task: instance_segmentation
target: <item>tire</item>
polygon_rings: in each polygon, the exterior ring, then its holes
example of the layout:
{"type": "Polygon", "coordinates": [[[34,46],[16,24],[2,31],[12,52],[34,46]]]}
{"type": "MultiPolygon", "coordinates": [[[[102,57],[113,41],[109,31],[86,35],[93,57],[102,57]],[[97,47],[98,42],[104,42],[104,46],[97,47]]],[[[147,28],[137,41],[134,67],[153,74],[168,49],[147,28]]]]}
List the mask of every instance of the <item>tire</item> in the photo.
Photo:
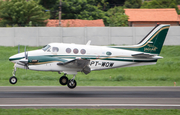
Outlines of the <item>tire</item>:
{"type": "Polygon", "coordinates": [[[71,81],[73,80],[68,80],[67,86],[71,89],[75,88],[77,84],[75,80],[71,81]],[[73,85],[72,83],[73,81],[73,85]]]}
{"type": "Polygon", "coordinates": [[[59,80],[59,83],[62,85],[67,85],[68,81],[68,78],[66,76],[62,76],[59,80]]]}
{"type": "Polygon", "coordinates": [[[17,78],[15,76],[11,76],[13,77],[10,77],[9,82],[12,84],[16,84],[17,82],[17,78]]]}

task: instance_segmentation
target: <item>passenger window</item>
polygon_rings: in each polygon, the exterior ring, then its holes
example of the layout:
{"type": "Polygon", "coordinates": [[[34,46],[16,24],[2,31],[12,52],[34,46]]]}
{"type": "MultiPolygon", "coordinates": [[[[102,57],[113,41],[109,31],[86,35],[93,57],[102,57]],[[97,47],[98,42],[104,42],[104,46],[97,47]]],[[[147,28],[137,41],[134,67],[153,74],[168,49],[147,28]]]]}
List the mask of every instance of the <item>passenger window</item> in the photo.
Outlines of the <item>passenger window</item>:
{"type": "Polygon", "coordinates": [[[81,49],[81,54],[85,54],[86,52],[86,50],[85,49],[81,49]]]}
{"type": "Polygon", "coordinates": [[[67,53],[71,53],[71,49],[69,48],[67,48],[66,51],[67,53]]]}
{"type": "Polygon", "coordinates": [[[54,52],[58,52],[59,50],[59,48],[57,47],[53,47],[52,50],[54,52]]]}
{"type": "Polygon", "coordinates": [[[76,55],[79,51],[76,47],[73,51],[76,55]]]}

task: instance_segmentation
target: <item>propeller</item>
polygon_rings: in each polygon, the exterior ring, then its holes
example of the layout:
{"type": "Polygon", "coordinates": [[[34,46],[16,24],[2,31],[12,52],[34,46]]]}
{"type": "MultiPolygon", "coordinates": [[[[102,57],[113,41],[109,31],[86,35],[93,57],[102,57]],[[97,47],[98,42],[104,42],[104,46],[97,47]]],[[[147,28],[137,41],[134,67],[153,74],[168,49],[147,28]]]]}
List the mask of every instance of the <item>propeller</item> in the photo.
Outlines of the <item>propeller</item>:
{"type": "Polygon", "coordinates": [[[18,53],[20,53],[20,45],[18,43],[18,53]]]}
{"type": "Polygon", "coordinates": [[[26,54],[26,45],[25,48],[25,59],[29,60],[28,59],[28,51],[26,54]]]}
{"type": "Polygon", "coordinates": [[[25,64],[27,70],[28,66],[28,51],[26,54],[26,45],[25,48],[25,60],[26,60],[24,64],[25,64]]]}
{"type": "Polygon", "coordinates": [[[23,64],[26,70],[27,68],[28,70],[28,51],[26,54],[26,45],[25,48],[25,52],[24,50],[25,56],[24,55],[25,58],[20,60],[21,64],[22,62],[23,64]]]}

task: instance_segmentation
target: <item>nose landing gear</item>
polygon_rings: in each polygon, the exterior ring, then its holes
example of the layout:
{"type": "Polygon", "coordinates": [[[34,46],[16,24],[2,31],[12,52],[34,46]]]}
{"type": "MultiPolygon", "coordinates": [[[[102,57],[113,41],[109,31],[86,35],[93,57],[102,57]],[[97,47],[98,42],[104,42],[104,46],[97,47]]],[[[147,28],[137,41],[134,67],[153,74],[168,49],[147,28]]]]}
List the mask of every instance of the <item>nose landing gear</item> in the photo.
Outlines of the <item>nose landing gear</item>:
{"type": "Polygon", "coordinates": [[[10,77],[9,82],[12,84],[16,84],[17,82],[17,78],[15,76],[16,72],[16,68],[14,64],[13,75],[14,76],[10,77]]]}
{"type": "Polygon", "coordinates": [[[9,82],[12,84],[16,84],[17,82],[17,78],[15,76],[11,76],[13,77],[10,77],[9,82]]]}

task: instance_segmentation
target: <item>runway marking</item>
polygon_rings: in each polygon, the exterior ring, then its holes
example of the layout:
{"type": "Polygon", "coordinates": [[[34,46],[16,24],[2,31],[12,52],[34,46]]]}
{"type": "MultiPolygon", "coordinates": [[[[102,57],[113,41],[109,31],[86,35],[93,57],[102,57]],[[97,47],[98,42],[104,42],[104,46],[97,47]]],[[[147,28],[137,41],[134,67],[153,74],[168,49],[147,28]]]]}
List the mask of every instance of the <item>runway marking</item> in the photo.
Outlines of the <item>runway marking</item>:
{"type": "Polygon", "coordinates": [[[180,107],[180,105],[172,104],[0,104],[0,107],[110,107],[108,106],[115,107],[123,107],[121,106],[136,107],[140,106],[144,107],[142,106],[147,107],[180,107]]]}

